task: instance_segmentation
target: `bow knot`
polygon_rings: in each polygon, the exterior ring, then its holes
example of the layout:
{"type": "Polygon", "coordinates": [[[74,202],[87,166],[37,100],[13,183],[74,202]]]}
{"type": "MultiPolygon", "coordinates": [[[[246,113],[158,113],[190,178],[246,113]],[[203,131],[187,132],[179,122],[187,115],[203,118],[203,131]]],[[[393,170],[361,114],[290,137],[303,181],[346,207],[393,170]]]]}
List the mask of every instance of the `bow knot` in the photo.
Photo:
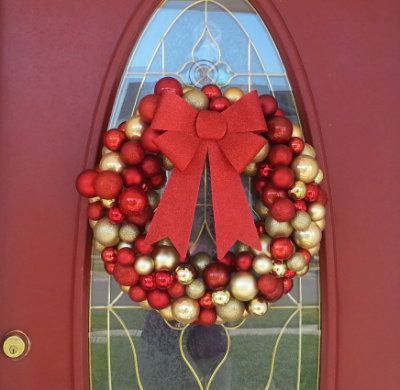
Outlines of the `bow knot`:
{"type": "Polygon", "coordinates": [[[225,135],[227,131],[227,122],[223,114],[213,111],[200,111],[197,116],[196,121],[196,132],[199,138],[206,140],[218,140],[222,139],[225,135]]]}

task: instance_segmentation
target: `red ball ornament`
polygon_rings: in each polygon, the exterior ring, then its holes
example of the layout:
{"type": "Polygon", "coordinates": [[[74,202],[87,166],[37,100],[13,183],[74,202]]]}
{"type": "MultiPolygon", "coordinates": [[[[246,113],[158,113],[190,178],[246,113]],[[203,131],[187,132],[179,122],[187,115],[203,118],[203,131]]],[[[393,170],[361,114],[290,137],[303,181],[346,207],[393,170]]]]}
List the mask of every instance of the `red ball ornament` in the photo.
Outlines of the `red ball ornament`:
{"type": "Polygon", "coordinates": [[[216,97],[211,100],[209,107],[210,110],[215,111],[221,112],[227,109],[231,104],[229,100],[226,97],[222,96],[218,96],[220,97],[216,97]]]}
{"type": "Polygon", "coordinates": [[[116,281],[121,285],[126,286],[130,286],[136,284],[139,280],[139,276],[131,265],[127,266],[121,264],[117,262],[114,268],[113,274],[116,281]]]}
{"type": "Polygon", "coordinates": [[[306,193],[305,200],[309,202],[314,202],[318,199],[319,191],[319,186],[315,184],[311,183],[306,185],[306,193]]]}
{"type": "Polygon", "coordinates": [[[144,173],[147,177],[151,177],[160,173],[162,169],[162,165],[160,160],[157,156],[153,155],[146,155],[141,164],[141,167],[144,173]]]}
{"type": "Polygon", "coordinates": [[[111,275],[113,274],[116,263],[104,263],[104,268],[107,273],[111,275]]]}
{"type": "Polygon", "coordinates": [[[173,93],[182,96],[183,92],[182,87],[178,80],[172,77],[164,77],[159,80],[156,84],[154,90],[155,95],[160,95],[164,93],[173,93]]]}
{"type": "Polygon", "coordinates": [[[154,290],[156,289],[156,285],[155,281],[154,274],[148,274],[150,275],[146,275],[140,276],[140,280],[139,281],[140,285],[144,290],[149,291],[154,290]]]}
{"type": "Polygon", "coordinates": [[[77,183],[75,183],[77,191],[83,196],[88,198],[95,197],[96,195],[96,191],[94,185],[95,179],[97,178],[98,172],[94,170],[89,169],[84,171],[77,177],[76,182],[77,183]]]}
{"type": "Polygon", "coordinates": [[[259,235],[264,234],[266,233],[265,226],[265,222],[263,221],[260,221],[256,222],[256,225],[257,231],[259,235]]]}
{"type": "Polygon", "coordinates": [[[272,171],[272,168],[270,164],[266,162],[262,162],[257,165],[257,173],[259,177],[261,177],[265,178],[269,176],[272,171]]]}
{"type": "Polygon", "coordinates": [[[292,170],[288,167],[284,166],[280,166],[273,170],[273,171],[271,175],[271,181],[276,188],[280,189],[284,189],[286,190],[291,188],[294,182],[294,174],[292,170]]]}
{"type": "Polygon", "coordinates": [[[162,188],[164,185],[166,181],[166,175],[165,171],[162,170],[161,172],[155,175],[150,177],[151,188],[156,190],[162,188]]]}
{"type": "Polygon", "coordinates": [[[143,149],[139,141],[133,140],[131,140],[127,142],[122,146],[120,153],[121,158],[124,163],[130,165],[136,165],[141,163],[144,158],[145,154],[143,149]]]}
{"type": "Polygon", "coordinates": [[[120,175],[116,172],[112,171],[103,171],[99,172],[94,182],[94,187],[97,195],[103,199],[113,199],[117,197],[120,193],[123,186],[123,182],[120,175]]]}
{"type": "Polygon", "coordinates": [[[278,143],[286,143],[292,137],[293,127],[291,121],[284,117],[275,116],[267,122],[268,131],[267,133],[267,137],[271,142],[278,143]]]}
{"type": "Polygon", "coordinates": [[[222,95],[220,88],[216,85],[212,84],[208,84],[208,85],[203,86],[201,90],[204,94],[205,93],[210,100],[214,98],[218,97],[222,95]]]}
{"type": "Polygon", "coordinates": [[[280,222],[287,222],[294,218],[296,211],[295,207],[292,201],[288,199],[277,199],[272,206],[271,210],[271,214],[274,219],[280,222]]]}
{"type": "Polygon", "coordinates": [[[287,270],[284,275],[285,278],[287,278],[291,279],[295,277],[296,275],[296,271],[292,270],[287,270]]]}
{"type": "Polygon", "coordinates": [[[131,214],[126,216],[126,220],[129,222],[134,224],[140,227],[145,227],[145,226],[152,218],[154,213],[152,209],[148,206],[145,211],[139,214],[131,214]]]}
{"type": "Polygon", "coordinates": [[[159,102],[160,96],[158,95],[148,95],[144,97],[143,97],[140,102],[138,108],[139,113],[142,120],[148,123],[150,123],[153,119],[159,102]]]}
{"type": "Polygon", "coordinates": [[[297,200],[293,202],[296,211],[307,211],[307,205],[305,201],[301,199],[302,200],[297,200]]]}
{"type": "Polygon", "coordinates": [[[310,264],[311,260],[312,260],[312,256],[308,250],[303,248],[299,248],[301,249],[298,249],[298,253],[299,251],[303,256],[307,265],[310,264]]]}
{"type": "Polygon", "coordinates": [[[185,295],[185,286],[181,284],[177,281],[174,281],[172,285],[167,290],[168,294],[173,298],[178,298],[184,295],[185,295]]]}
{"type": "Polygon", "coordinates": [[[301,138],[296,137],[292,137],[289,141],[288,144],[291,149],[294,153],[299,154],[303,151],[305,143],[304,142],[301,138]]]}
{"type": "Polygon", "coordinates": [[[125,121],[121,123],[120,123],[118,127],[118,131],[119,130],[125,133],[126,125],[126,121],[125,121]]]}
{"type": "Polygon", "coordinates": [[[213,308],[215,306],[212,299],[212,294],[211,292],[207,292],[199,299],[199,303],[202,308],[209,309],[213,308]]]}
{"type": "Polygon", "coordinates": [[[283,280],[281,277],[279,280],[278,278],[278,283],[276,289],[270,293],[264,294],[263,295],[266,300],[270,302],[274,302],[280,299],[284,293],[283,280]]]}
{"type": "Polygon", "coordinates": [[[294,253],[295,248],[293,242],[289,239],[284,237],[280,237],[272,240],[271,245],[271,254],[274,259],[282,261],[285,260],[289,259],[294,253]]]}
{"type": "Polygon", "coordinates": [[[319,193],[317,197],[316,202],[320,203],[325,206],[326,205],[328,201],[328,197],[326,191],[321,188],[319,188],[319,193]]]}
{"type": "Polygon", "coordinates": [[[102,218],[104,209],[102,203],[99,201],[95,202],[88,205],[87,212],[87,216],[89,220],[98,220],[102,218]]]}
{"type": "Polygon", "coordinates": [[[213,325],[216,321],[217,317],[216,311],[211,309],[201,309],[198,317],[198,321],[201,325],[205,326],[209,326],[213,325]]]}
{"type": "Polygon", "coordinates": [[[118,151],[126,140],[126,137],[124,132],[116,129],[112,129],[107,131],[106,131],[103,137],[103,143],[105,147],[113,151],[118,151]]]}
{"type": "Polygon", "coordinates": [[[139,187],[143,184],[145,180],[145,176],[141,168],[136,166],[132,167],[130,167],[124,168],[121,174],[124,183],[126,187],[134,186],[139,187]]]}
{"type": "Polygon", "coordinates": [[[203,277],[204,281],[208,287],[213,290],[224,287],[229,283],[230,275],[229,268],[222,264],[217,262],[218,263],[211,263],[204,269],[203,273],[203,277]]]}
{"type": "Polygon", "coordinates": [[[281,144],[276,144],[278,145],[272,145],[268,154],[268,160],[272,167],[273,166],[284,165],[288,165],[292,162],[293,158],[293,153],[291,148],[285,145],[281,144]]]}
{"type": "Polygon", "coordinates": [[[123,265],[131,265],[134,263],[135,259],[135,255],[133,250],[129,248],[122,248],[118,250],[117,255],[117,262],[123,265]]]}
{"type": "Polygon", "coordinates": [[[155,309],[159,310],[164,308],[168,306],[170,303],[170,297],[167,292],[157,289],[154,290],[147,293],[147,300],[150,306],[155,309]]]}
{"type": "Polygon", "coordinates": [[[287,198],[287,193],[283,190],[278,189],[270,184],[268,183],[262,194],[261,199],[264,205],[265,205],[270,208],[271,208],[274,203],[279,199],[287,198]]]}
{"type": "Polygon", "coordinates": [[[258,280],[258,288],[262,295],[266,295],[271,293],[277,289],[280,279],[279,279],[274,276],[270,274],[265,274],[267,275],[262,275],[258,280]]]}
{"type": "Polygon", "coordinates": [[[254,256],[252,253],[245,251],[238,253],[235,262],[235,268],[239,271],[247,271],[251,269],[254,256]]]}
{"type": "Polygon", "coordinates": [[[121,223],[124,221],[125,217],[123,213],[119,207],[115,206],[112,206],[108,211],[108,217],[111,222],[117,224],[121,223]]]}
{"type": "Polygon", "coordinates": [[[228,267],[230,267],[234,264],[235,260],[235,255],[231,252],[227,252],[221,259],[217,259],[217,261],[224,265],[228,267]]]}
{"type": "Polygon", "coordinates": [[[273,116],[278,108],[278,105],[276,100],[273,96],[269,95],[260,95],[259,98],[262,110],[265,116],[273,116]]]}
{"type": "Polygon", "coordinates": [[[167,289],[173,285],[174,279],[173,275],[168,271],[157,271],[155,275],[155,280],[157,288],[162,289],[167,289]]]}
{"type": "Polygon", "coordinates": [[[128,293],[131,299],[136,302],[140,302],[146,299],[147,294],[145,290],[138,285],[135,285],[130,288],[128,293]]]}
{"type": "Polygon", "coordinates": [[[278,108],[275,113],[274,116],[279,117],[284,117],[285,115],[283,110],[279,108],[278,108]]]}
{"type": "Polygon", "coordinates": [[[142,213],[147,209],[148,201],[146,193],[142,190],[134,187],[130,187],[121,193],[119,199],[119,203],[121,208],[124,213],[129,215],[136,214],[140,214],[142,213]]]}
{"type": "Polygon", "coordinates": [[[147,237],[143,235],[138,237],[137,237],[134,243],[134,247],[137,253],[142,254],[150,254],[153,252],[154,248],[155,247],[151,244],[149,244],[145,243],[145,238],[147,237]]]}
{"type": "Polygon", "coordinates": [[[293,286],[293,279],[284,277],[282,282],[283,284],[283,293],[286,294],[290,292],[292,290],[293,286]]]}
{"type": "Polygon", "coordinates": [[[143,131],[142,136],[140,141],[142,146],[145,150],[150,152],[157,153],[159,152],[159,148],[154,142],[155,139],[159,136],[160,136],[160,132],[150,127],[148,127],[143,131]]]}
{"type": "Polygon", "coordinates": [[[105,247],[101,253],[102,260],[107,263],[112,263],[116,261],[117,259],[117,251],[115,247],[105,247]]]}
{"type": "Polygon", "coordinates": [[[263,193],[267,186],[267,182],[268,183],[266,179],[261,177],[258,177],[253,180],[253,188],[256,193],[260,195],[263,193]]]}

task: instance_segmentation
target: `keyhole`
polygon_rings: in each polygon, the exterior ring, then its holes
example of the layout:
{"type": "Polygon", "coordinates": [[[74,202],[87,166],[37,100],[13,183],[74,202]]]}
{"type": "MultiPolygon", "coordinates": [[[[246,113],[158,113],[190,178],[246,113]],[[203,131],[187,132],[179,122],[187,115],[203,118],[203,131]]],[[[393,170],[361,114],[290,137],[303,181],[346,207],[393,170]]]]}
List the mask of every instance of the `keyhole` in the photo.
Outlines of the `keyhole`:
{"type": "Polygon", "coordinates": [[[9,349],[10,353],[14,355],[17,353],[18,349],[16,346],[11,346],[9,349]]]}

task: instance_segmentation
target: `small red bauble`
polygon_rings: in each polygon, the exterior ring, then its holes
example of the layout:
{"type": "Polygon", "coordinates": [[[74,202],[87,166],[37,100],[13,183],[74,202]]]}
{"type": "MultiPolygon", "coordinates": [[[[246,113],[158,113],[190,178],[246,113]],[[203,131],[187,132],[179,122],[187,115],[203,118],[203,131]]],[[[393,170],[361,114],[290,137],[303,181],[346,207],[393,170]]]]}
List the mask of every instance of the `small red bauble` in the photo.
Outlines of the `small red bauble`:
{"type": "Polygon", "coordinates": [[[116,129],[112,129],[110,130],[105,132],[103,139],[104,146],[113,151],[118,151],[126,140],[126,137],[124,132],[116,129]]]}
{"type": "Polygon", "coordinates": [[[157,288],[162,289],[167,289],[173,285],[174,279],[173,275],[168,271],[157,271],[155,275],[155,280],[157,288]]]}
{"type": "Polygon", "coordinates": [[[111,275],[113,274],[116,263],[104,263],[104,268],[107,273],[111,275]]]}
{"type": "Polygon", "coordinates": [[[139,141],[134,140],[130,140],[123,145],[121,149],[120,154],[122,160],[125,164],[134,165],[141,163],[145,155],[144,151],[139,141]]]}
{"type": "Polygon", "coordinates": [[[293,279],[284,277],[286,278],[283,278],[283,293],[286,294],[292,290],[293,286],[293,279]]]}
{"type": "Polygon", "coordinates": [[[272,240],[271,245],[271,254],[274,259],[281,260],[286,260],[290,258],[294,253],[295,248],[293,242],[289,239],[284,237],[280,237],[272,240]]]}
{"type": "Polygon", "coordinates": [[[268,154],[268,159],[269,163],[273,166],[284,165],[288,165],[292,162],[293,158],[293,153],[291,148],[285,145],[281,144],[276,144],[278,145],[272,145],[268,154]]]}
{"type": "Polygon", "coordinates": [[[131,299],[136,302],[140,302],[146,299],[147,294],[145,290],[140,287],[139,285],[135,285],[130,288],[128,293],[131,299]]]}
{"type": "Polygon", "coordinates": [[[270,274],[266,274],[261,276],[258,281],[258,288],[260,292],[264,295],[269,294],[276,290],[280,280],[274,276],[270,274]]]}
{"type": "Polygon", "coordinates": [[[232,266],[234,263],[235,259],[235,255],[231,252],[227,252],[221,259],[217,259],[217,261],[223,264],[228,267],[232,266]]]}
{"type": "Polygon", "coordinates": [[[265,229],[265,222],[261,220],[261,221],[256,222],[256,226],[258,234],[261,235],[261,234],[265,234],[266,230],[265,229]]]}
{"type": "Polygon", "coordinates": [[[269,116],[274,115],[277,109],[278,109],[278,105],[276,100],[273,96],[269,95],[263,95],[259,96],[261,107],[265,116],[269,116]]]}
{"type": "Polygon", "coordinates": [[[212,99],[209,106],[210,110],[215,111],[221,112],[227,109],[231,104],[229,100],[225,97],[224,96],[220,96],[212,99]]]}
{"type": "Polygon", "coordinates": [[[172,286],[167,289],[168,294],[173,298],[178,298],[184,295],[185,295],[185,286],[181,284],[177,281],[174,281],[172,285],[172,286]]]}
{"type": "Polygon", "coordinates": [[[156,285],[155,281],[154,274],[148,274],[150,275],[146,275],[140,276],[140,280],[139,281],[140,285],[144,290],[149,291],[156,289],[156,285]]]}
{"type": "Polygon", "coordinates": [[[88,198],[95,197],[96,195],[96,191],[94,185],[95,179],[97,178],[98,172],[94,170],[89,169],[84,171],[77,177],[75,185],[78,192],[83,196],[88,198]]]}
{"type": "Polygon", "coordinates": [[[288,167],[284,166],[280,166],[273,170],[272,174],[271,175],[271,182],[279,189],[288,189],[293,185],[294,181],[294,174],[292,170],[288,167]]]}
{"type": "Polygon", "coordinates": [[[112,206],[108,211],[108,217],[111,222],[114,223],[118,224],[124,221],[125,217],[122,211],[119,207],[115,206],[112,206]]]}
{"type": "Polygon", "coordinates": [[[199,303],[202,308],[209,309],[213,308],[215,306],[212,300],[212,294],[211,292],[207,292],[199,299],[199,303]]]}
{"type": "Polygon", "coordinates": [[[283,280],[282,278],[276,280],[278,280],[279,281],[275,290],[269,293],[263,295],[266,300],[270,302],[274,302],[280,299],[284,293],[283,280]]]}
{"type": "Polygon", "coordinates": [[[292,137],[288,142],[289,146],[294,153],[299,154],[303,151],[304,147],[304,141],[300,138],[296,137],[292,137]]]}
{"type": "Polygon", "coordinates": [[[142,120],[149,123],[153,120],[157,107],[160,97],[159,95],[148,95],[144,97],[143,97],[140,102],[138,108],[139,113],[142,120]]]}
{"type": "Polygon", "coordinates": [[[305,201],[301,199],[302,200],[298,200],[294,201],[294,206],[296,211],[307,211],[307,205],[305,201]]]}
{"type": "Polygon", "coordinates": [[[137,283],[139,279],[139,274],[137,274],[133,267],[134,266],[126,266],[121,264],[117,262],[114,268],[114,269],[113,273],[114,277],[119,284],[125,286],[129,286],[133,285],[137,283]]]}
{"type": "Polygon", "coordinates": [[[141,168],[136,166],[134,167],[130,167],[124,168],[121,174],[124,183],[126,187],[135,186],[140,187],[144,182],[145,178],[144,174],[141,168]]]}
{"type": "Polygon", "coordinates": [[[211,309],[205,309],[201,310],[198,317],[198,321],[201,325],[205,326],[209,326],[213,325],[216,321],[217,317],[216,311],[211,309]]]}
{"type": "Polygon", "coordinates": [[[143,235],[138,237],[137,238],[134,243],[134,247],[137,253],[138,252],[140,254],[151,254],[154,249],[154,246],[150,244],[145,243],[145,238],[147,238],[143,235]]]}
{"type": "Polygon", "coordinates": [[[321,188],[319,188],[319,193],[317,197],[316,202],[320,203],[325,206],[326,205],[328,201],[328,197],[325,191],[321,188]]]}
{"type": "Polygon", "coordinates": [[[162,169],[162,165],[160,160],[157,156],[151,155],[146,155],[141,164],[141,167],[144,173],[147,177],[151,177],[160,173],[162,169]]]}
{"type": "Polygon", "coordinates": [[[280,222],[287,222],[294,218],[296,211],[295,207],[292,201],[288,199],[277,199],[272,206],[271,210],[271,214],[274,219],[280,222]]]}
{"type": "Polygon", "coordinates": [[[131,214],[126,216],[126,220],[140,227],[144,227],[152,218],[154,213],[153,214],[153,210],[149,207],[147,207],[144,212],[143,212],[139,214],[131,214]]]}
{"type": "Polygon", "coordinates": [[[102,260],[107,263],[111,263],[116,261],[117,257],[117,251],[115,247],[108,247],[104,248],[101,254],[102,260]]]}
{"type": "Polygon", "coordinates": [[[305,259],[307,265],[311,262],[312,258],[311,254],[310,253],[307,249],[301,248],[297,250],[299,251],[297,252],[300,252],[303,256],[305,259]]]}
{"type": "Polygon", "coordinates": [[[165,171],[162,170],[161,172],[155,175],[150,177],[151,188],[156,190],[159,189],[164,186],[164,185],[166,181],[166,176],[165,171]]]}
{"type": "Polygon", "coordinates": [[[239,271],[247,271],[251,269],[254,256],[252,253],[245,251],[238,253],[235,262],[235,268],[239,271]]]}
{"type": "Polygon", "coordinates": [[[203,86],[201,90],[204,94],[205,93],[210,100],[214,98],[218,97],[222,95],[221,91],[219,87],[213,84],[210,84],[203,86]]]}
{"type": "Polygon", "coordinates": [[[120,123],[118,127],[118,131],[119,130],[125,133],[125,129],[126,121],[125,121],[121,123],[120,123]]]}
{"type": "Polygon", "coordinates": [[[275,117],[270,120],[267,123],[268,130],[267,134],[267,138],[272,142],[277,143],[286,143],[291,138],[293,130],[293,126],[290,120],[284,117],[275,117]]]}
{"type": "Polygon", "coordinates": [[[228,283],[230,278],[230,273],[229,268],[222,264],[217,262],[218,263],[211,263],[204,269],[203,273],[203,277],[204,281],[208,287],[213,290],[219,288],[225,287],[228,283]]]}
{"type": "Polygon", "coordinates": [[[306,193],[305,200],[309,202],[314,202],[318,199],[319,191],[320,190],[318,185],[311,183],[306,185],[306,193]]]}
{"type": "Polygon", "coordinates": [[[260,195],[263,193],[267,186],[267,182],[268,183],[266,179],[261,177],[258,177],[254,179],[253,183],[253,187],[255,192],[260,195]]]}
{"type": "Polygon", "coordinates": [[[122,248],[118,250],[117,256],[117,260],[120,264],[125,265],[131,265],[134,263],[135,259],[135,255],[132,249],[128,248],[122,248]]]}
{"type": "Polygon", "coordinates": [[[164,77],[159,80],[156,84],[154,90],[155,95],[160,95],[164,93],[173,93],[182,96],[183,92],[182,87],[178,80],[172,77],[164,77]]]}
{"type": "Polygon", "coordinates": [[[147,300],[150,306],[155,309],[159,310],[164,308],[168,306],[170,303],[170,297],[167,292],[157,289],[154,290],[147,293],[147,300]]]}
{"type": "Polygon", "coordinates": [[[112,171],[103,171],[99,172],[94,182],[94,187],[97,195],[103,199],[113,199],[119,195],[121,191],[123,186],[123,182],[120,175],[116,172],[112,171]]]}
{"type": "Polygon", "coordinates": [[[263,204],[270,208],[275,202],[279,199],[287,198],[287,193],[283,190],[278,189],[270,184],[267,184],[266,188],[265,188],[261,198],[263,204]]]}
{"type": "Polygon", "coordinates": [[[284,275],[285,278],[287,278],[291,279],[295,277],[296,275],[296,271],[292,270],[287,270],[284,275]]]}
{"type": "Polygon", "coordinates": [[[104,209],[102,203],[99,201],[95,202],[88,205],[87,212],[87,216],[89,220],[98,220],[102,218],[104,209]]]}
{"type": "Polygon", "coordinates": [[[145,150],[151,152],[156,153],[160,152],[158,147],[154,142],[154,141],[160,134],[160,132],[150,127],[148,127],[143,131],[142,136],[140,141],[142,146],[145,150]]]}
{"type": "Polygon", "coordinates": [[[265,178],[269,176],[272,170],[272,167],[266,162],[262,162],[257,165],[257,172],[258,176],[265,178]]]}
{"type": "Polygon", "coordinates": [[[119,199],[119,203],[121,208],[124,213],[129,215],[134,214],[139,214],[143,213],[146,209],[148,204],[148,199],[146,193],[143,191],[134,187],[130,187],[121,193],[119,199]]]}
{"type": "Polygon", "coordinates": [[[278,108],[275,113],[274,116],[279,117],[284,117],[285,115],[283,110],[279,108],[278,108]]]}

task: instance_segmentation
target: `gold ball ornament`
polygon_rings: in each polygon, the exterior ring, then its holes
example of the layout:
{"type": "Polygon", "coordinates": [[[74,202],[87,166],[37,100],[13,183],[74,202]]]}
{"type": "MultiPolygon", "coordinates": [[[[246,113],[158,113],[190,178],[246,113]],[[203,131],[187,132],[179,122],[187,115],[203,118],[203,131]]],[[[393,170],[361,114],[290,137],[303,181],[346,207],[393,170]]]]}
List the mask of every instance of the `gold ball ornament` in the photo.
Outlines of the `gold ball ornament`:
{"type": "Polygon", "coordinates": [[[258,249],[251,248],[252,253],[257,256],[258,255],[264,255],[268,257],[271,257],[271,254],[270,247],[272,239],[268,235],[264,234],[260,235],[260,240],[261,250],[256,250],[258,249]]]}
{"type": "Polygon", "coordinates": [[[125,293],[128,293],[131,286],[127,285],[129,286],[120,285],[121,290],[125,293]]]}
{"type": "Polygon", "coordinates": [[[313,221],[318,221],[325,218],[326,214],[326,211],[325,206],[320,203],[316,202],[315,202],[308,206],[308,212],[310,216],[313,221]]]}
{"type": "Polygon", "coordinates": [[[309,253],[313,256],[317,255],[319,253],[320,249],[320,244],[319,242],[316,246],[309,248],[308,249],[309,253]]]}
{"type": "Polygon", "coordinates": [[[257,282],[255,278],[251,273],[245,272],[237,272],[232,275],[229,287],[232,294],[235,298],[241,301],[248,301],[254,298],[258,294],[257,282]]]}
{"type": "Polygon", "coordinates": [[[159,194],[155,191],[151,190],[153,191],[149,191],[147,195],[148,199],[148,203],[151,208],[154,209],[158,206],[160,199],[160,198],[159,194]]]}
{"type": "Polygon", "coordinates": [[[159,244],[157,245],[173,246],[172,241],[171,243],[170,239],[166,238],[164,239],[163,239],[157,242],[159,244]]]}
{"type": "Polygon", "coordinates": [[[142,256],[137,257],[134,264],[134,268],[136,272],[140,275],[147,275],[151,273],[154,269],[154,263],[153,259],[149,256],[145,255],[140,255],[142,256]]]}
{"type": "Polygon", "coordinates": [[[306,155],[314,158],[316,157],[316,153],[314,147],[311,145],[307,143],[305,143],[304,148],[301,154],[302,155],[306,155]]]}
{"type": "Polygon", "coordinates": [[[198,299],[202,297],[205,293],[206,289],[205,283],[200,279],[194,279],[190,284],[186,286],[186,295],[193,299],[198,299]]]}
{"type": "Polygon", "coordinates": [[[172,304],[172,312],[173,316],[177,321],[185,324],[189,324],[195,321],[198,317],[200,311],[200,307],[197,301],[189,297],[184,297],[177,298],[172,304]]]}
{"type": "Polygon", "coordinates": [[[265,206],[261,200],[257,200],[253,207],[254,209],[254,210],[261,219],[265,219],[265,217],[269,214],[269,210],[267,206],[265,206]]]}
{"type": "Polygon", "coordinates": [[[95,197],[89,198],[88,201],[90,203],[94,203],[98,201],[101,201],[101,198],[97,196],[95,197]]]}
{"type": "Polygon", "coordinates": [[[122,241],[129,243],[133,243],[140,234],[139,228],[135,225],[127,222],[123,222],[119,230],[119,236],[122,241]]]}
{"type": "Polygon", "coordinates": [[[134,244],[123,241],[120,241],[117,247],[118,250],[124,248],[131,248],[134,246],[132,245],[134,244]]]}
{"type": "Polygon", "coordinates": [[[300,230],[300,231],[308,229],[312,221],[310,216],[308,212],[300,210],[296,212],[295,216],[290,222],[292,226],[295,230],[300,230]]]}
{"type": "Polygon", "coordinates": [[[231,295],[229,291],[225,289],[221,289],[223,290],[218,290],[213,292],[212,295],[212,302],[217,306],[223,306],[227,304],[231,298],[231,295]]]}
{"type": "Polygon", "coordinates": [[[293,228],[290,222],[280,222],[276,220],[270,215],[268,215],[265,220],[265,227],[266,231],[269,236],[274,238],[279,237],[288,237],[292,234],[293,230],[293,228]]]}
{"type": "Polygon", "coordinates": [[[308,229],[301,231],[295,231],[293,237],[297,245],[301,247],[301,248],[308,249],[314,247],[320,243],[322,235],[322,233],[319,227],[314,223],[316,222],[312,222],[309,227],[308,229]]]}
{"type": "Polygon", "coordinates": [[[246,251],[249,251],[251,248],[247,245],[243,243],[239,243],[237,247],[237,251],[238,253],[246,251]]]}
{"type": "Polygon", "coordinates": [[[93,230],[95,240],[106,247],[111,246],[118,244],[119,240],[119,225],[111,223],[107,217],[105,217],[98,221],[93,230]]]}
{"type": "Polygon", "coordinates": [[[225,321],[219,316],[217,314],[217,317],[215,323],[216,325],[220,325],[224,324],[225,321]]]}
{"type": "Polygon", "coordinates": [[[276,276],[280,278],[284,276],[287,270],[287,267],[285,263],[281,262],[275,262],[273,265],[273,272],[274,272],[276,276]]]}
{"type": "Polygon", "coordinates": [[[250,162],[243,171],[242,173],[248,176],[256,176],[257,174],[257,164],[254,162],[250,162]]]}
{"type": "Polygon", "coordinates": [[[125,133],[128,139],[130,139],[139,140],[142,136],[142,134],[145,128],[145,124],[140,117],[141,116],[135,115],[128,120],[125,125],[125,133]]]}
{"type": "Polygon", "coordinates": [[[183,89],[183,94],[184,94],[196,88],[192,87],[194,86],[187,85],[189,86],[184,86],[183,89]]]}
{"type": "Polygon", "coordinates": [[[138,305],[141,307],[145,310],[152,310],[152,308],[149,304],[146,298],[145,300],[138,302],[138,305]]]}
{"type": "Polygon", "coordinates": [[[307,187],[306,189],[306,185],[304,182],[297,180],[299,181],[295,181],[294,185],[292,187],[288,192],[290,197],[295,200],[304,199],[306,195],[307,187]]]}
{"type": "Polygon", "coordinates": [[[157,245],[152,254],[154,261],[156,270],[166,269],[169,270],[174,270],[177,266],[179,262],[179,254],[173,246],[165,245],[157,245]]]}
{"type": "Polygon", "coordinates": [[[268,310],[268,303],[263,298],[259,297],[251,300],[248,305],[247,310],[248,310],[250,314],[257,316],[262,316],[266,314],[268,310]]]}
{"type": "Polygon", "coordinates": [[[307,183],[311,183],[318,174],[319,168],[317,161],[313,157],[306,155],[300,155],[294,159],[291,166],[296,178],[301,181],[307,183]]]}
{"type": "Polygon", "coordinates": [[[98,222],[98,220],[89,220],[89,224],[92,229],[95,227],[98,222]]]}
{"type": "Polygon", "coordinates": [[[105,246],[99,242],[98,241],[94,241],[94,243],[93,247],[96,252],[101,253],[104,249],[107,246],[105,246]]]}
{"type": "Polygon", "coordinates": [[[317,224],[321,231],[323,231],[325,229],[326,225],[326,219],[324,218],[322,219],[314,222],[317,224]]]}
{"type": "Polygon", "coordinates": [[[119,153],[112,152],[104,155],[101,159],[99,165],[99,169],[102,171],[110,170],[113,171],[118,172],[118,173],[122,171],[125,165],[122,161],[120,156],[119,153]]]}
{"type": "Polygon", "coordinates": [[[203,274],[202,273],[207,266],[209,264],[213,261],[211,257],[208,253],[204,252],[199,252],[190,259],[190,262],[194,267],[199,274],[203,274]]]}
{"type": "Polygon", "coordinates": [[[243,95],[244,97],[244,92],[239,88],[235,87],[231,87],[226,89],[223,95],[224,96],[232,103],[234,103],[239,100],[243,95]]]}
{"type": "Polygon", "coordinates": [[[253,161],[257,163],[262,161],[267,157],[269,150],[269,143],[266,143],[259,151],[253,159],[253,161]]]}
{"type": "Polygon", "coordinates": [[[164,308],[159,310],[159,312],[163,319],[164,319],[167,321],[174,321],[174,317],[172,311],[172,306],[170,305],[164,308]]]}
{"type": "Polygon", "coordinates": [[[193,89],[183,94],[183,99],[186,101],[196,109],[199,110],[205,110],[207,109],[209,104],[209,100],[206,94],[201,91],[197,89],[193,89]]]}
{"type": "Polygon", "coordinates": [[[304,268],[296,273],[297,275],[297,276],[301,277],[307,274],[309,270],[309,266],[307,264],[304,268]]]}
{"type": "Polygon", "coordinates": [[[293,124],[292,138],[293,137],[302,138],[300,139],[304,140],[304,135],[302,130],[300,126],[296,124],[293,124]]]}
{"type": "Polygon", "coordinates": [[[322,170],[320,169],[319,169],[318,173],[314,179],[314,181],[316,184],[320,184],[322,182],[324,178],[324,174],[322,170]]]}
{"type": "Polygon", "coordinates": [[[286,261],[286,264],[289,270],[291,270],[297,272],[303,269],[306,265],[306,261],[304,257],[300,252],[296,252],[291,258],[286,261]]]}
{"type": "Polygon", "coordinates": [[[176,268],[176,273],[178,281],[182,284],[185,285],[192,283],[195,277],[196,273],[194,269],[191,265],[187,264],[183,264],[176,268]]]}
{"type": "Polygon", "coordinates": [[[244,317],[245,307],[244,303],[236,299],[232,298],[231,298],[227,304],[222,306],[216,306],[216,311],[219,316],[225,321],[228,322],[232,322],[240,320],[244,317]]]}
{"type": "Polygon", "coordinates": [[[271,272],[273,268],[273,262],[271,258],[264,254],[259,254],[255,256],[253,260],[252,267],[255,272],[260,275],[267,274],[271,272]]]}
{"type": "Polygon", "coordinates": [[[162,155],[162,163],[165,169],[170,170],[171,170],[175,167],[174,166],[172,162],[169,158],[164,155],[162,155]]]}
{"type": "Polygon", "coordinates": [[[112,152],[113,151],[109,149],[105,146],[103,146],[101,151],[101,155],[103,156],[107,154],[112,152]]]}

